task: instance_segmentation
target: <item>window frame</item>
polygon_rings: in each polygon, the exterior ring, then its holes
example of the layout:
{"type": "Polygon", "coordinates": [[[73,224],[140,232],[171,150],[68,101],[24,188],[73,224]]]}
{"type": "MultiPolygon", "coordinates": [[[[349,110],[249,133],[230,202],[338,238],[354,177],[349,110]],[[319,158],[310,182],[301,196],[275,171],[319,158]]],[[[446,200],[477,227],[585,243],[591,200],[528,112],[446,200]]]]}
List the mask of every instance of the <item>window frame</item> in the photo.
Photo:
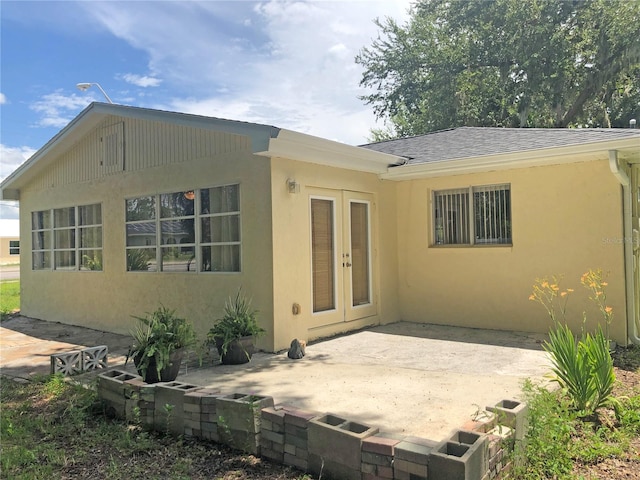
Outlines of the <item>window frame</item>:
{"type": "Polygon", "coordinates": [[[31,211],[31,270],[36,271],[57,271],[74,272],[103,271],[103,256],[104,232],[102,218],[102,202],[64,207],[58,207],[45,210],[31,211]],[[99,207],[99,223],[81,223],[80,209],[89,207],[99,207]],[[99,245],[91,246],[81,245],[84,232],[90,229],[99,229],[99,245]],[[99,252],[99,260],[92,259],[95,268],[87,267],[83,260],[85,251],[99,252]],[[56,257],[63,253],[72,254],[68,257],[73,260],[73,264],[68,266],[57,265],[56,257]],[[56,212],[64,213],[65,210],[73,213],[69,217],[70,221],[60,225],[56,218],[56,212]],[[34,237],[39,234],[46,243],[39,248],[35,248],[34,237]],[[43,215],[45,213],[47,217],[46,221],[41,224],[35,220],[34,215],[43,215]],[[68,245],[58,247],[58,241],[68,234],[68,245]],[[41,268],[37,268],[38,262],[34,261],[36,255],[41,255],[43,260],[41,268]]]}
{"type": "Polygon", "coordinates": [[[20,255],[20,240],[10,240],[9,243],[9,255],[12,256],[20,255]]]}
{"type": "Polygon", "coordinates": [[[241,185],[239,181],[195,189],[190,188],[174,191],[169,193],[165,192],[130,197],[125,199],[125,271],[133,273],[140,273],[209,274],[238,274],[243,272],[242,248],[241,185]],[[217,246],[237,245],[239,250],[237,256],[238,270],[208,270],[203,268],[203,249],[207,248],[211,249],[217,246]],[[235,187],[237,191],[237,210],[225,212],[203,213],[202,208],[202,195],[205,190],[223,189],[226,187],[235,187]],[[203,219],[210,219],[237,216],[237,234],[238,240],[228,241],[203,241],[203,232],[202,223],[203,219]],[[180,221],[193,221],[193,239],[186,243],[163,243],[163,238],[162,226],[163,222],[180,221]],[[163,215],[161,198],[165,195],[171,195],[181,193],[194,202],[192,215],[185,215],[171,216],[163,215]],[[187,264],[187,270],[170,271],[164,268],[163,251],[174,246],[178,248],[193,248],[193,257],[187,264]],[[153,198],[155,203],[153,219],[145,219],[127,220],[128,208],[128,202],[144,198],[153,198]],[[154,225],[154,242],[146,245],[129,245],[129,225],[144,224],[154,225]],[[155,250],[154,255],[147,261],[156,263],[154,269],[130,269],[129,252],[145,249],[155,250]]]}
{"type": "MultiPolygon", "coordinates": [[[[512,187],[510,183],[498,183],[496,184],[478,185],[461,188],[433,190],[431,196],[432,205],[431,246],[439,248],[445,247],[513,247],[511,195],[512,187]],[[491,216],[485,218],[493,219],[493,228],[498,234],[491,237],[478,238],[477,227],[478,216],[483,214],[479,209],[480,204],[478,200],[480,195],[487,193],[491,196],[491,192],[495,192],[493,202],[499,196],[501,204],[492,204],[488,207],[484,205],[484,215],[489,209],[491,216]],[[451,226],[445,227],[444,222],[438,221],[444,217],[438,214],[438,208],[443,202],[447,202],[449,197],[455,195],[460,196],[454,208],[445,207],[445,213],[457,211],[464,215],[464,219],[456,222],[459,227],[451,231],[451,226]],[[452,231],[462,230],[462,234],[455,234],[462,237],[467,240],[455,242],[447,241],[447,229],[450,236],[452,231]],[[500,236],[499,233],[506,233],[506,237],[500,236]]],[[[484,220],[484,224],[492,222],[484,220]]],[[[492,229],[485,227],[485,231],[492,229]]]]}

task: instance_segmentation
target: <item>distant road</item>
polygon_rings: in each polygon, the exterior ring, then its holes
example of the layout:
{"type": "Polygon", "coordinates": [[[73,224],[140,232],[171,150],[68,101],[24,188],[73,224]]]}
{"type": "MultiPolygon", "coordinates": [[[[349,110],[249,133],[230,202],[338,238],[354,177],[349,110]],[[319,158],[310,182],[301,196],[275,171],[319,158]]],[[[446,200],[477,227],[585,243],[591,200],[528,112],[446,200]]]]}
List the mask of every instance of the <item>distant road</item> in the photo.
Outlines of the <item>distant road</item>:
{"type": "Polygon", "coordinates": [[[0,266],[0,281],[9,280],[20,280],[20,265],[10,265],[8,266],[0,266]]]}

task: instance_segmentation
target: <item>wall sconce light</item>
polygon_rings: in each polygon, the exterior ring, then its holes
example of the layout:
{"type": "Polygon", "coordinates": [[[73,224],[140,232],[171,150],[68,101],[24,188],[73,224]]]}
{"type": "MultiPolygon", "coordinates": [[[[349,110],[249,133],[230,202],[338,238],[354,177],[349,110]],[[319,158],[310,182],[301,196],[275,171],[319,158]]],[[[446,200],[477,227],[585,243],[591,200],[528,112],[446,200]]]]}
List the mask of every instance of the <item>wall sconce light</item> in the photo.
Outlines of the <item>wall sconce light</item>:
{"type": "Polygon", "coordinates": [[[289,178],[287,181],[288,192],[292,194],[296,194],[300,192],[300,184],[294,179],[289,178]]]}

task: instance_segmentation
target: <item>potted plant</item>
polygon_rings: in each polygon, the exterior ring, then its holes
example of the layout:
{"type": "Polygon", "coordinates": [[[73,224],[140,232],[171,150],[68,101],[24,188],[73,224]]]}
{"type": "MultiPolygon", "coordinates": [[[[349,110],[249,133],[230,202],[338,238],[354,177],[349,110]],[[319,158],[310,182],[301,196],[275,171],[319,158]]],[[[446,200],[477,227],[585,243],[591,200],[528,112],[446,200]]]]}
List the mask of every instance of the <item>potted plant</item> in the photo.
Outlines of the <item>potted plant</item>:
{"type": "Polygon", "coordinates": [[[255,339],[266,331],[257,324],[257,310],[251,309],[251,301],[245,297],[239,289],[235,297],[230,297],[225,303],[224,314],[209,331],[207,335],[207,343],[215,345],[221,358],[222,364],[236,364],[247,363],[251,358],[255,348],[254,343],[255,339]]]}
{"type": "Polygon", "coordinates": [[[162,306],[152,313],[148,313],[143,317],[135,317],[139,322],[132,331],[134,342],[127,356],[127,361],[132,357],[137,370],[146,383],[152,383],[172,381],[177,377],[185,351],[196,344],[196,335],[193,325],[186,320],[177,316],[174,311],[162,306]]]}

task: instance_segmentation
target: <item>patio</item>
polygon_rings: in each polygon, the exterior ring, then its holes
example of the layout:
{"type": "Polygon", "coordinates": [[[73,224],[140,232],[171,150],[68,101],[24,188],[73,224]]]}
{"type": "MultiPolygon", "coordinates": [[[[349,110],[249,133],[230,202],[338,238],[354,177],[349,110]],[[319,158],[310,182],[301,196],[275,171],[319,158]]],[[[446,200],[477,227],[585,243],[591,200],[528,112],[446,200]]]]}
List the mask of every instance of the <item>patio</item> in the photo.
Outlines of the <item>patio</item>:
{"type": "MultiPolygon", "coordinates": [[[[276,404],[288,404],[304,410],[335,414],[379,429],[386,433],[440,440],[485,408],[505,399],[519,399],[522,381],[526,378],[541,382],[549,371],[548,357],[541,347],[544,335],[516,332],[505,332],[400,322],[320,341],[307,346],[306,356],[299,360],[290,360],[285,352],[278,354],[257,353],[249,364],[234,366],[211,365],[183,368],[176,381],[220,389],[222,393],[242,393],[272,396],[276,404]]],[[[49,354],[102,344],[109,345],[110,367],[123,368],[128,337],[78,327],[17,317],[2,324],[0,337],[2,374],[19,377],[48,372],[49,354]]],[[[130,363],[126,370],[135,371],[130,363]]]]}

